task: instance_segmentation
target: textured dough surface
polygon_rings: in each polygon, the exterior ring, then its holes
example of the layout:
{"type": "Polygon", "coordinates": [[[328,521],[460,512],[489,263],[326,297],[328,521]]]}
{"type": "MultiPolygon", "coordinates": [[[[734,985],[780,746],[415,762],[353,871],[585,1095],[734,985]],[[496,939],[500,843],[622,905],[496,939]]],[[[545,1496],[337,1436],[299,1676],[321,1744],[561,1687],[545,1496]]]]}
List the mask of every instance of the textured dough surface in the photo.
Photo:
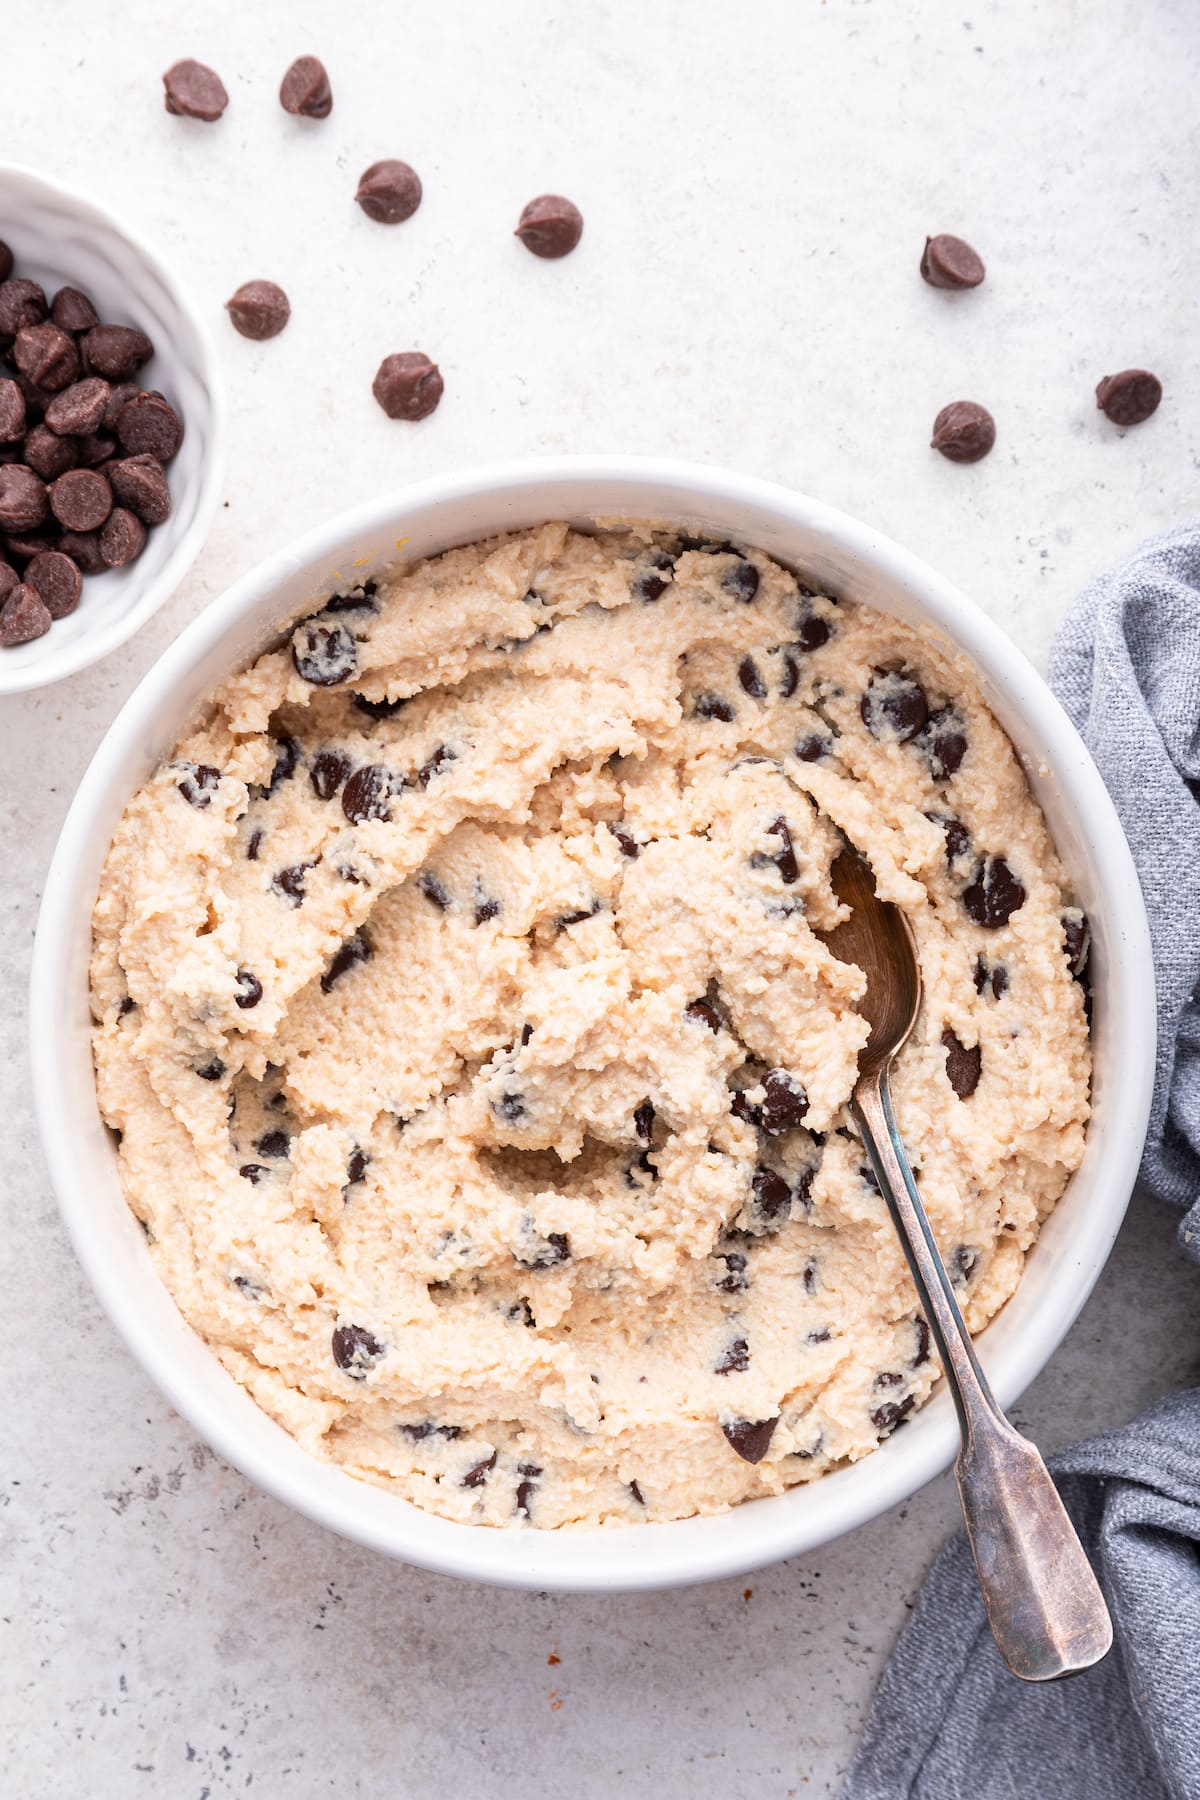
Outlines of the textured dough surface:
{"type": "Polygon", "coordinates": [[[969,1325],[978,1331],[1015,1289],[1028,1248],[1083,1153],[1090,1067],[1076,908],[1016,757],[962,661],[935,640],[854,603],[814,595],[764,555],[641,525],[586,535],[551,525],[445,553],[341,597],[220,689],[205,718],[132,801],[111,846],[94,915],[93,1007],[100,1104],[120,1138],[122,1180],[163,1279],[189,1321],[255,1399],[311,1451],[446,1517],[501,1526],[598,1525],[715,1512],[861,1457],[923,1401],[938,1373],[899,1246],[846,1109],[865,1026],[855,1010],[863,980],[815,935],[842,918],[828,878],[844,832],[915,928],[927,991],[922,1016],[893,1076],[896,1110],[969,1325]]]}

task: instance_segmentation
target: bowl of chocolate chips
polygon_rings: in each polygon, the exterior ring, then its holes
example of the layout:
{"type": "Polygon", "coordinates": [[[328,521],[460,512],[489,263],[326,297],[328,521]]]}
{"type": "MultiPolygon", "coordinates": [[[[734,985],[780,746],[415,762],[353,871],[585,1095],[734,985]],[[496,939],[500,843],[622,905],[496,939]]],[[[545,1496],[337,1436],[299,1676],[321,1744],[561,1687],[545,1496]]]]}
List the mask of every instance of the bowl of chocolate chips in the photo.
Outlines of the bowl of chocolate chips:
{"type": "Polygon", "coordinates": [[[214,351],[207,330],[179,284],[140,239],[89,199],[25,167],[0,163],[0,693],[46,685],[96,662],[128,639],[170,595],[200,548],[215,509],[222,465],[224,406],[214,351]]]}

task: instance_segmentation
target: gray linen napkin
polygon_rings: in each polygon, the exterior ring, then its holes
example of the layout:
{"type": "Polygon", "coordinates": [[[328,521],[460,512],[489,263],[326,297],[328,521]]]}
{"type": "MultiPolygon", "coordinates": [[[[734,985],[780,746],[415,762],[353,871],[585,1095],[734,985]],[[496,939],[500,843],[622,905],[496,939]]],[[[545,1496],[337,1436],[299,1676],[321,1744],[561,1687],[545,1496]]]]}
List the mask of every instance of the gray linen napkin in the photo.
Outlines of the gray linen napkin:
{"type": "MultiPolygon", "coordinates": [[[[1065,1452],[1051,1462],[1066,1503],[1097,1568],[1115,1623],[1115,1649],[1098,1669],[1043,1688],[1020,1683],[1000,1663],[987,1627],[966,1537],[959,1533],[937,1559],[881,1683],[842,1800],[1200,1800],[1200,1704],[1195,1683],[1200,1631],[1200,1387],[1172,1395],[1132,1423],[1065,1452]]],[[[1157,536],[1085,592],[1060,631],[1051,662],[1051,683],[1086,742],[1114,799],[1137,865],[1149,914],[1158,988],[1156,1087],[1140,1177],[1154,1194],[1185,1212],[1179,1238],[1185,1253],[1200,1261],[1200,763],[1200,524],[1157,536]]]]}

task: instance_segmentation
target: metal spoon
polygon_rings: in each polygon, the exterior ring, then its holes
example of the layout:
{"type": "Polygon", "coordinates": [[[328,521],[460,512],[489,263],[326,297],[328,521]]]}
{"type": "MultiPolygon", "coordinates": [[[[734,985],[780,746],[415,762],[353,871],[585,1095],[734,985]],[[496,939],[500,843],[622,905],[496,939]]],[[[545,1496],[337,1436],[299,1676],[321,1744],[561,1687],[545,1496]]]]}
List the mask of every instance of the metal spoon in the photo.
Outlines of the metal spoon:
{"type": "Polygon", "coordinates": [[[867,991],[859,1009],[871,1028],[850,1104],[896,1227],[958,1412],[962,1440],[954,1471],[989,1622],[1002,1658],[1015,1675],[1030,1681],[1047,1681],[1094,1666],[1110,1649],[1113,1631],[1102,1593],[1039,1451],[1005,1419],[980,1368],[927,1219],[893,1114],[888,1081],[890,1065],[913,1031],[922,1001],[922,983],[914,935],[901,909],[877,898],[872,872],[856,851],[847,847],[833,864],[832,883],[838,898],[853,909],[851,919],[821,936],[839,960],[855,963],[867,977],[867,991]]]}

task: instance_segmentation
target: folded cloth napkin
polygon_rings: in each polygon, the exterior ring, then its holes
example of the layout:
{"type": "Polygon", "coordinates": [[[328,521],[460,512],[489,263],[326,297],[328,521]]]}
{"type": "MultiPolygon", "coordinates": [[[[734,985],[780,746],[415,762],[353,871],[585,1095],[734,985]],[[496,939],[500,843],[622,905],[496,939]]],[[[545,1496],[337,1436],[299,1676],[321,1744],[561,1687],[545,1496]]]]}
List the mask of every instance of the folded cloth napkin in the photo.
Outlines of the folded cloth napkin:
{"type": "MultiPolygon", "coordinates": [[[[1098,1571],[1114,1621],[1115,1647],[1103,1664],[1079,1676],[1043,1687],[1022,1683],[1004,1669],[990,1637],[965,1535],[956,1536],[937,1559],[877,1693],[842,1800],[1200,1800],[1200,1704],[1196,1674],[1200,1629],[1200,1387],[1173,1394],[1134,1422],[1060,1454],[1051,1463],[1065,1502],[1098,1571]]],[[[1113,797],[1138,868],[1149,916],[1156,971],[1158,1036],[1154,1098],[1140,1178],[1156,1196],[1185,1211],[1178,1238],[1185,1253],[1200,1261],[1200,757],[1200,524],[1157,536],[1084,593],[1059,633],[1051,661],[1051,684],[1085,740],[1113,797]]]]}

